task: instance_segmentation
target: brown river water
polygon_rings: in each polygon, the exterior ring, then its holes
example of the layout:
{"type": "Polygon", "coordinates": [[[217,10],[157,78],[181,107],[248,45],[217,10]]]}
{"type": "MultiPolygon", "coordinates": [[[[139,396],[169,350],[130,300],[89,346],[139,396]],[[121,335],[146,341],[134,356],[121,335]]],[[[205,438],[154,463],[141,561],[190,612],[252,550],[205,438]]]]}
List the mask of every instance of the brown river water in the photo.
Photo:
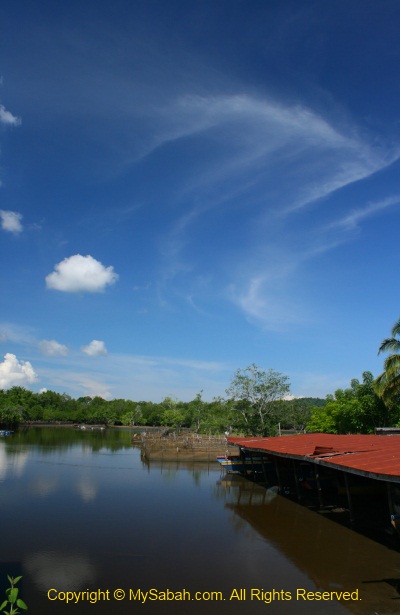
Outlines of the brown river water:
{"type": "Polygon", "coordinates": [[[78,615],[87,613],[124,615],[129,613],[220,614],[284,614],[379,615],[400,613],[400,553],[340,525],[325,517],[239,477],[222,474],[217,463],[142,463],[139,449],[131,447],[129,431],[109,430],[105,432],[80,432],[70,429],[36,428],[19,432],[0,440],[0,603],[7,585],[7,574],[24,576],[19,584],[21,597],[28,605],[30,614],[70,613],[78,615]]]}

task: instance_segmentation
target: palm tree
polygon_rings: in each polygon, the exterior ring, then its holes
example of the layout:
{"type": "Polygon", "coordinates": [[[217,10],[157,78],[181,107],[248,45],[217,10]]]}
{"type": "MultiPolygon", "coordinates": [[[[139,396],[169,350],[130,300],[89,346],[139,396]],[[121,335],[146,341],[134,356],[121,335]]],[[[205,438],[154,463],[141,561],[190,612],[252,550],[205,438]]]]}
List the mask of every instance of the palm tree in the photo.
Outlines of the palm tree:
{"type": "Polygon", "coordinates": [[[391,405],[399,401],[400,395],[400,339],[396,339],[396,336],[400,336],[400,318],[394,325],[392,329],[392,337],[383,340],[379,348],[378,354],[384,352],[393,351],[386,359],[384,363],[384,372],[375,379],[374,386],[376,394],[383,399],[386,404],[391,405]]]}

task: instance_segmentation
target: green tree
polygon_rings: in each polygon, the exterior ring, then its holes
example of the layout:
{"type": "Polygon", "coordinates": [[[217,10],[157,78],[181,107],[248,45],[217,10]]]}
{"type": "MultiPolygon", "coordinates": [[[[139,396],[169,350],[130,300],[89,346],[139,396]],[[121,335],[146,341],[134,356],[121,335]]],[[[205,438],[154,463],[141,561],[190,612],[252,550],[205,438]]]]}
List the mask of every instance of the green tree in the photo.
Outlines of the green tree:
{"type": "Polygon", "coordinates": [[[371,372],[366,371],[362,374],[364,382],[360,383],[357,379],[352,379],[350,388],[336,390],[334,396],[327,395],[327,402],[325,406],[312,408],[311,418],[307,425],[307,431],[339,434],[354,433],[373,433],[375,428],[379,426],[386,426],[392,421],[392,417],[382,400],[374,392],[374,378],[371,372]]]}
{"type": "Polygon", "coordinates": [[[383,373],[379,375],[375,381],[375,391],[383,400],[389,406],[399,405],[400,399],[400,339],[395,338],[400,336],[400,318],[391,329],[392,337],[384,339],[379,347],[378,354],[385,352],[392,352],[384,361],[384,369],[383,373]]]}
{"type": "Polygon", "coordinates": [[[94,424],[98,424],[111,425],[115,423],[116,417],[114,409],[108,405],[108,402],[100,396],[94,396],[89,405],[89,411],[87,419],[90,423],[94,424]]]}
{"type": "Polygon", "coordinates": [[[295,398],[295,399],[284,401],[280,410],[279,419],[282,428],[293,429],[297,431],[303,430],[311,418],[312,413],[311,409],[315,404],[325,405],[325,400],[320,400],[317,398],[295,398]]]}
{"type": "Polygon", "coordinates": [[[163,411],[161,420],[161,424],[167,426],[173,427],[179,429],[183,424],[185,420],[185,415],[181,407],[179,407],[177,400],[168,396],[164,398],[161,404],[163,408],[163,411]]]}
{"type": "Polygon", "coordinates": [[[362,431],[360,421],[361,409],[359,401],[354,398],[350,399],[345,395],[341,395],[338,391],[334,394],[339,396],[335,399],[328,400],[326,405],[322,408],[313,408],[311,418],[307,426],[307,431],[325,433],[339,434],[356,433],[362,431]]]}
{"type": "Polygon", "coordinates": [[[22,412],[21,408],[17,408],[9,404],[7,405],[3,405],[0,409],[0,426],[9,428],[18,426],[22,422],[23,418],[22,412]]]}
{"type": "Polygon", "coordinates": [[[126,404],[126,412],[122,415],[121,420],[124,425],[129,426],[133,426],[137,424],[141,424],[143,419],[142,410],[140,404],[136,404],[128,401],[126,404]]]}
{"type": "Polygon", "coordinates": [[[230,386],[226,391],[227,395],[235,402],[234,406],[236,413],[235,426],[252,435],[269,435],[276,431],[278,411],[283,399],[291,391],[288,377],[271,369],[267,372],[263,371],[257,365],[253,364],[243,370],[239,369],[235,372],[230,386]]]}
{"type": "Polygon", "coordinates": [[[141,421],[143,425],[154,426],[161,425],[162,416],[164,409],[161,404],[156,404],[151,402],[141,401],[139,403],[141,409],[143,417],[141,421]]]}
{"type": "Polygon", "coordinates": [[[223,433],[227,431],[230,432],[235,421],[235,417],[233,412],[234,402],[231,400],[226,400],[220,397],[215,397],[212,401],[206,404],[203,402],[204,407],[203,409],[201,423],[201,431],[214,434],[223,433]]]}
{"type": "Polygon", "coordinates": [[[190,402],[189,407],[189,413],[191,422],[191,426],[195,429],[196,433],[198,433],[203,425],[205,417],[205,404],[202,399],[202,395],[203,391],[201,391],[196,395],[195,399],[190,402]]]}

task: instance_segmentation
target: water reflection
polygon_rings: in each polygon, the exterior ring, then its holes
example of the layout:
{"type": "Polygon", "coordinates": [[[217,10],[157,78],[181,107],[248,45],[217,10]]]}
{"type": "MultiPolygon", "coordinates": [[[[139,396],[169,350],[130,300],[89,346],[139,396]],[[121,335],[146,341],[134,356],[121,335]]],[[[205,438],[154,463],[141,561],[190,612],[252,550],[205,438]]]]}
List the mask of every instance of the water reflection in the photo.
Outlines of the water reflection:
{"type": "Polygon", "coordinates": [[[76,486],[77,491],[80,495],[85,503],[91,502],[96,499],[98,488],[88,479],[82,477],[78,482],[76,486]]]}
{"type": "Polygon", "coordinates": [[[8,447],[2,442],[0,442],[0,482],[4,480],[10,474],[17,477],[22,475],[25,466],[28,460],[28,451],[17,451],[8,447]]]}
{"type": "Polygon", "coordinates": [[[62,591],[75,591],[90,584],[96,584],[96,568],[93,562],[85,555],[81,553],[75,553],[71,554],[48,551],[42,551],[35,553],[26,555],[23,562],[27,572],[33,580],[38,589],[45,592],[54,587],[62,591]]]}
{"type": "Polygon", "coordinates": [[[240,477],[228,477],[218,482],[217,489],[223,492],[226,507],[234,511],[235,515],[251,527],[297,567],[307,574],[315,589],[326,591],[351,591],[359,587],[362,602],[350,602],[346,605],[353,613],[398,613],[400,609],[400,560],[400,553],[389,549],[349,529],[332,522],[321,515],[282,497],[266,498],[266,490],[240,477]]]}
{"type": "MultiPolygon", "coordinates": [[[[349,604],[326,603],[322,609],[330,615],[343,615],[350,612],[367,615],[398,612],[397,580],[400,576],[400,554],[385,548],[240,477],[221,475],[218,463],[154,462],[142,465],[139,449],[130,448],[130,433],[113,431],[106,434],[47,429],[37,432],[38,442],[33,441],[32,430],[19,434],[17,439],[0,442],[0,456],[3,480],[0,484],[0,519],[3,530],[1,543],[0,568],[3,574],[24,575],[23,596],[33,613],[48,615],[71,610],[71,606],[49,602],[45,592],[53,586],[60,591],[93,588],[164,588],[231,592],[233,588],[274,588],[292,592],[298,587],[309,589],[360,589],[363,601],[349,604]]],[[[256,601],[228,602],[213,603],[181,603],[138,605],[123,601],[119,604],[73,605],[74,615],[82,615],[95,608],[97,615],[116,613],[126,615],[137,607],[150,613],[219,615],[232,614],[261,615],[268,608],[268,615],[320,615],[322,605],[311,602],[266,603],[256,601]]]]}
{"type": "Polygon", "coordinates": [[[131,431],[128,429],[116,429],[110,428],[102,431],[98,430],[85,430],[75,429],[71,427],[61,427],[57,428],[41,426],[43,427],[29,427],[21,428],[5,439],[6,450],[12,450],[16,446],[33,447],[42,453],[47,454],[51,454],[55,451],[65,450],[80,444],[92,453],[104,449],[110,451],[116,452],[122,449],[131,449],[131,431]]]}
{"type": "Polygon", "coordinates": [[[59,486],[59,481],[54,477],[40,476],[33,480],[30,486],[30,489],[33,494],[41,496],[46,497],[50,494],[56,492],[59,486]]]}
{"type": "Polygon", "coordinates": [[[216,488],[215,493],[216,497],[222,497],[227,504],[233,504],[238,505],[247,503],[253,506],[267,504],[276,498],[278,494],[278,489],[274,487],[267,489],[259,487],[253,482],[243,479],[243,477],[237,474],[228,474],[222,475],[220,480],[216,484],[216,488]]]}

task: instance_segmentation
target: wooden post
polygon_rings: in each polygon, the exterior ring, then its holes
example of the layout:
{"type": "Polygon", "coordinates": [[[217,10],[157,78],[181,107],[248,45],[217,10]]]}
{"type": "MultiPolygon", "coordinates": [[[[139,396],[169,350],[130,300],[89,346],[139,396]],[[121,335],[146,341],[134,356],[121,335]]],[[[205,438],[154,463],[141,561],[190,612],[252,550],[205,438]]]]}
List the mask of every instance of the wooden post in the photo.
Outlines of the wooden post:
{"type": "Polygon", "coordinates": [[[253,458],[253,454],[254,453],[250,452],[250,456],[251,464],[253,475],[253,479],[255,482],[256,478],[256,474],[254,464],[253,458]]]}
{"type": "Polygon", "coordinates": [[[386,483],[388,500],[389,514],[392,515],[393,515],[395,511],[394,510],[392,494],[391,487],[391,483],[389,482],[386,483]]]}
{"type": "Polygon", "coordinates": [[[295,460],[293,458],[292,462],[295,480],[297,497],[299,503],[302,501],[301,492],[299,484],[299,480],[297,474],[297,468],[295,460]]]}
{"type": "Polygon", "coordinates": [[[278,480],[278,484],[280,492],[282,492],[282,486],[281,477],[279,469],[279,466],[276,457],[274,457],[274,463],[278,480]]]}
{"type": "Polygon", "coordinates": [[[317,486],[319,505],[320,509],[323,508],[322,490],[319,478],[319,472],[318,474],[317,464],[314,464],[314,472],[317,486]]]}
{"type": "Polygon", "coordinates": [[[262,466],[264,478],[265,485],[267,488],[268,484],[268,481],[265,468],[264,459],[264,455],[262,455],[261,458],[262,462],[262,466]]]}
{"type": "Polygon", "coordinates": [[[244,471],[243,469],[242,475],[246,476],[246,456],[244,450],[241,448],[239,448],[240,454],[240,458],[243,464],[243,465],[244,471]]]}
{"type": "Polygon", "coordinates": [[[349,480],[347,473],[347,472],[343,471],[344,475],[348,504],[350,516],[350,523],[354,525],[354,518],[352,501],[350,489],[349,480]]]}

